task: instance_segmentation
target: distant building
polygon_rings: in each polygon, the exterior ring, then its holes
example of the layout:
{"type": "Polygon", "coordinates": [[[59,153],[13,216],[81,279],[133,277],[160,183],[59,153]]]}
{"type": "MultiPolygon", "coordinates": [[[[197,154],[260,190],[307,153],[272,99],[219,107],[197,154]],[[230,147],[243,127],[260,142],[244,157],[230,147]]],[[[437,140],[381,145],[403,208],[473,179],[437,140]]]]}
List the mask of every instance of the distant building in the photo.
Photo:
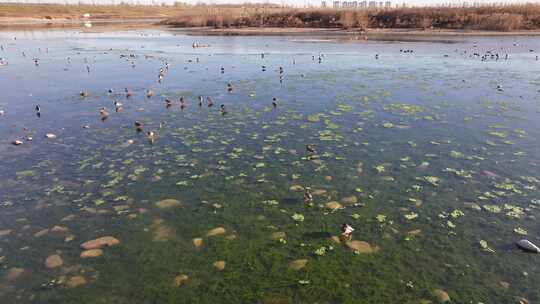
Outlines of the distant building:
{"type": "Polygon", "coordinates": [[[367,8],[367,1],[363,1],[359,3],[359,7],[362,8],[367,8]]]}
{"type": "Polygon", "coordinates": [[[374,1],[370,1],[368,5],[369,8],[376,8],[377,4],[378,3],[374,1]]]}
{"type": "Polygon", "coordinates": [[[324,8],[328,7],[327,6],[327,5],[326,1],[322,1],[321,3],[321,7],[324,8]]]}
{"type": "Polygon", "coordinates": [[[386,1],[385,4],[385,8],[391,8],[392,6],[390,1],[386,1]]]}
{"type": "Polygon", "coordinates": [[[358,8],[358,1],[353,1],[352,4],[353,9],[354,8],[358,8]]]}
{"type": "Polygon", "coordinates": [[[333,4],[333,8],[336,9],[340,8],[340,2],[338,1],[334,1],[333,4]]]}

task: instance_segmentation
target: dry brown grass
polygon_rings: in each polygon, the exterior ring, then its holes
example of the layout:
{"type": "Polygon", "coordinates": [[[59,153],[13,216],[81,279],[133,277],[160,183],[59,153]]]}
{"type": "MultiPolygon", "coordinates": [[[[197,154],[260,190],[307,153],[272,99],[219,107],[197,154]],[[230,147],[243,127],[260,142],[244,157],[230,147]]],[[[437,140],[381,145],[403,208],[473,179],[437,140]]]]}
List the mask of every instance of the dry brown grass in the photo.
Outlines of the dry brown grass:
{"type": "Polygon", "coordinates": [[[520,5],[493,7],[463,8],[405,8],[376,10],[297,9],[280,7],[273,5],[248,5],[240,6],[230,5],[166,6],[124,6],[82,5],[26,5],[0,4],[0,17],[17,17],[49,19],[79,19],[85,13],[90,13],[93,19],[159,19],[163,24],[178,27],[199,27],[203,26],[219,28],[236,27],[286,27],[309,28],[352,28],[365,29],[369,28],[440,29],[462,29],[496,31],[529,30],[540,30],[540,5],[520,5]]]}
{"type": "Polygon", "coordinates": [[[374,28],[392,28],[425,29],[429,28],[498,31],[527,30],[540,29],[540,5],[517,5],[513,6],[468,8],[405,8],[382,10],[345,10],[323,9],[298,9],[284,8],[240,10],[239,8],[227,10],[218,9],[210,9],[206,11],[199,11],[195,14],[190,14],[189,10],[185,11],[179,16],[165,20],[163,24],[180,27],[204,26],[219,27],[233,26],[238,27],[245,26],[254,27],[261,26],[265,27],[336,28],[357,28],[361,29],[374,28]],[[222,21],[218,16],[226,16],[226,21],[222,21]]]}

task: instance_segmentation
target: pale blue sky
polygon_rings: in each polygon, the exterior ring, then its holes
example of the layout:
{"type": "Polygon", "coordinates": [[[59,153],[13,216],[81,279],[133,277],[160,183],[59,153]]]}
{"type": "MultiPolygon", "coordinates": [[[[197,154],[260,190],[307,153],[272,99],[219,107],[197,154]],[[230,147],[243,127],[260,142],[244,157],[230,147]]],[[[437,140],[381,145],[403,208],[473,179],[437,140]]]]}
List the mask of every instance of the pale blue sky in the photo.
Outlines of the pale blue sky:
{"type": "MultiPolygon", "coordinates": [[[[182,2],[195,3],[200,2],[209,3],[244,3],[248,2],[255,3],[263,3],[268,2],[273,3],[305,6],[309,5],[320,6],[321,0],[252,0],[248,1],[244,0],[178,0],[182,2]]],[[[99,4],[104,3],[110,4],[111,3],[120,3],[122,0],[42,0],[0,0],[0,2],[28,2],[35,3],[33,2],[48,3],[76,3],[80,2],[92,4],[93,3],[99,4]]],[[[410,5],[431,5],[452,3],[453,4],[461,4],[465,1],[451,0],[391,0],[393,5],[398,4],[406,3],[410,5]]],[[[473,2],[484,3],[540,3],[540,0],[530,0],[526,1],[518,0],[493,1],[487,0],[470,0],[466,2],[473,4],[473,2]]],[[[145,4],[158,4],[163,2],[168,3],[172,3],[177,0],[123,0],[125,2],[145,4]]],[[[332,0],[326,0],[328,4],[334,1],[332,0]]],[[[387,1],[385,0],[376,0],[379,1],[387,1]]]]}

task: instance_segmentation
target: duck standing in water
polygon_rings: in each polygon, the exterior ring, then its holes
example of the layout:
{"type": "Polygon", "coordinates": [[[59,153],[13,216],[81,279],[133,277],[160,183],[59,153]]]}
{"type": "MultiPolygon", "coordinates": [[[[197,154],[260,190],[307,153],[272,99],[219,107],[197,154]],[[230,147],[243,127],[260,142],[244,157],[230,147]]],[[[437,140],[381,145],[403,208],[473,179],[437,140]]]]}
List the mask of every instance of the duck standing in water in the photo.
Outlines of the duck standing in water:
{"type": "Polygon", "coordinates": [[[278,98],[274,97],[272,99],[272,105],[274,109],[277,108],[277,99],[278,98]]]}
{"type": "Polygon", "coordinates": [[[109,115],[109,113],[105,107],[102,107],[99,112],[100,114],[101,120],[103,121],[107,119],[109,115]]]}
{"type": "Polygon", "coordinates": [[[143,130],[143,126],[142,122],[139,121],[135,121],[134,124],[136,128],[137,132],[141,132],[143,130]]]}
{"type": "Polygon", "coordinates": [[[115,101],[114,104],[115,108],[115,112],[117,112],[117,113],[123,110],[123,104],[117,101],[115,101]]]}
{"type": "Polygon", "coordinates": [[[150,144],[154,144],[155,140],[156,140],[157,136],[156,132],[152,131],[148,131],[147,134],[147,138],[150,144]]]}
{"type": "Polygon", "coordinates": [[[212,98],[209,96],[207,98],[207,105],[208,107],[212,107],[214,103],[212,98]]]}
{"type": "Polygon", "coordinates": [[[310,191],[310,187],[306,187],[305,189],[304,196],[304,204],[307,206],[313,206],[313,196],[311,192],[310,191]]]}
{"type": "Polygon", "coordinates": [[[80,96],[84,98],[88,97],[88,93],[84,90],[81,90],[80,92],[80,96]]]}
{"type": "Polygon", "coordinates": [[[352,234],[355,229],[347,223],[343,223],[341,227],[341,236],[344,240],[349,241],[352,239],[352,234]]]}
{"type": "Polygon", "coordinates": [[[203,97],[202,96],[198,96],[198,106],[201,107],[202,107],[203,101],[203,97]]]}
{"type": "Polygon", "coordinates": [[[222,115],[226,115],[228,113],[226,109],[224,104],[221,104],[220,109],[220,111],[222,115]]]}
{"type": "Polygon", "coordinates": [[[147,98],[151,98],[154,94],[154,90],[150,89],[149,88],[146,92],[146,94],[147,98]]]}
{"type": "Polygon", "coordinates": [[[309,144],[307,145],[306,146],[306,151],[308,154],[308,156],[311,156],[315,154],[316,152],[315,147],[314,149],[314,145],[309,144]]]}
{"type": "Polygon", "coordinates": [[[170,99],[166,98],[165,100],[166,106],[167,109],[171,107],[172,105],[172,101],[170,99]]]}
{"type": "Polygon", "coordinates": [[[183,96],[181,96],[180,99],[180,106],[181,110],[184,110],[186,106],[186,104],[183,96]]]}
{"type": "Polygon", "coordinates": [[[133,94],[131,90],[127,88],[125,88],[125,90],[126,98],[130,98],[133,94]]]}
{"type": "Polygon", "coordinates": [[[41,109],[39,105],[36,105],[35,108],[36,116],[39,118],[41,115],[41,109]]]}
{"type": "Polygon", "coordinates": [[[233,90],[233,86],[231,82],[228,82],[227,87],[228,92],[231,93],[233,90]]]}

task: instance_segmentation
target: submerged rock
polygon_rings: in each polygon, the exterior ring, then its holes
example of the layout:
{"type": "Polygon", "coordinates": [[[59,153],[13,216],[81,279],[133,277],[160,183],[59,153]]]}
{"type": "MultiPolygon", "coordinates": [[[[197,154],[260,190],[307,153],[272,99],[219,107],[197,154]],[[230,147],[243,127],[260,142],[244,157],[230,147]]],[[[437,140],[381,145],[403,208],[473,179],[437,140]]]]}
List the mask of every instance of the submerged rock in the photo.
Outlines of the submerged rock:
{"type": "Polygon", "coordinates": [[[176,232],[173,228],[166,226],[163,225],[159,226],[155,229],[154,234],[153,240],[156,241],[165,241],[174,239],[176,236],[176,232]]]}
{"type": "Polygon", "coordinates": [[[362,241],[358,241],[354,240],[356,241],[349,241],[344,244],[350,249],[359,253],[361,253],[368,254],[377,252],[380,248],[376,246],[371,246],[368,242],[362,241]]]}
{"type": "Polygon", "coordinates": [[[208,237],[216,236],[225,234],[226,232],[225,228],[221,227],[217,227],[217,228],[212,229],[205,235],[208,237]]]}
{"type": "Polygon", "coordinates": [[[181,275],[177,275],[174,279],[173,285],[176,287],[179,287],[183,285],[189,278],[188,276],[184,274],[179,274],[181,275]]]}
{"type": "Polygon", "coordinates": [[[272,240],[277,240],[286,239],[286,233],[284,232],[273,232],[271,236],[272,240]]]}
{"type": "Polygon", "coordinates": [[[344,197],[341,201],[345,204],[356,204],[358,202],[358,198],[356,196],[352,195],[350,196],[344,197]]]}
{"type": "Polygon", "coordinates": [[[521,241],[516,242],[517,247],[527,252],[536,253],[540,253],[540,248],[528,240],[524,239],[520,240],[521,241]]]}
{"type": "Polygon", "coordinates": [[[289,189],[290,191],[297,192],[304,191],[304,188],[302,186],[298,185],[292,185],[289,189]]]}
{"type": "Polygon", "coordinates": [[[12,234],[10,233],[14,230],[8,229],[3,229],[5,230],[0,230],[0,237],[6,236],[10,234],[12,234]]]}
{"type": "Polygon", "coordinates": [[[103,250],[101,249],[89,249],[91,250],[86,250],[82,252],[81,251],[80,257],[83,258],[93,258],[101,256],[103,254],[103,250]]]}
{"type": "Polygon", "coordinates": [[[308,261],[307,259],[298,259],[289,263],[289,268],[295,270],[299,270],[305,267],[308,261]]]}
{"type": "Polygon", "coordinates": [[[440,302],[448,302],[451,300],[447,292],[443,290],[439,289],[435,289],[432,291],[432,295],[440,302]]]}
{"type": "Polygon", "coordinates": [[[159,208],[160,209],[169,209],[179,207],[183,204],[181,202],[175,199],[163,199],[165,200],[161,200],[155,203],[155,206],[159,208]]]}
{"type": "Polygon", "coordinates": [[[327,190],[321,189],[317,189],[313,191],[312,194],[312,195],[317,196],[323,195],[327,193],[327,190]]]}
{"type": "Polygon", "coordinates": [[[334,210],[341,209],[344,207],[338,202],[336,201],[332,201],[327,203],[326,202],[325,206],[327,209],[334,210]]]}
{"type": "Polygon", "coordinates": [[[87,282],[85,278],[81,276],[72,276],[66,283],[66,287],[69,288],[73,288],[86,284],[87,282]]]}
{"type": "Polygon", "coordinates": [[[201,238],[194,238],[192,241],[193,245],[197,248],[200,248],[203,244],[203,239],[201,238]]]}
{"type": "Polygon", "coordinates": [[[11,268],[10,268],[6,275],[6,277],[7,281],[11,282],[15,281],[23,274],[25,270],[23,268],[13,267],[11,268]]]}
{"type": "Polygon", "coordinates": [[[106,246],[113,246],[119,244],[120,242],[119,240],[111,236],[105,236],[92,240],[88,241],[82,244],[81,243],[81,248],[86,249],[84,250],[95,249],[100,248],[106,246]]]}
{"type": "Polygon", "coordinates": [[[63,261],[61,257],[59,255],[55,254],[48,257],[47,258],[45,262],[45,264],[46,268],[51,269],[59,267],[63,265],[63,261]]]}
{"type": "Polygon", "coordinates": [[[226,262],[222,260],[218,261],[217,261],[213,263],[213,265],[217,270],[221,271],[225,268],[226,262]]]}
{"type": "Polygon", "coordinates": [[[421,234],[422,230],[420,229],[416,229],[414,230],[408,231],[407,234],[411,236],[416,236],[420,234],[421,234]]]}

